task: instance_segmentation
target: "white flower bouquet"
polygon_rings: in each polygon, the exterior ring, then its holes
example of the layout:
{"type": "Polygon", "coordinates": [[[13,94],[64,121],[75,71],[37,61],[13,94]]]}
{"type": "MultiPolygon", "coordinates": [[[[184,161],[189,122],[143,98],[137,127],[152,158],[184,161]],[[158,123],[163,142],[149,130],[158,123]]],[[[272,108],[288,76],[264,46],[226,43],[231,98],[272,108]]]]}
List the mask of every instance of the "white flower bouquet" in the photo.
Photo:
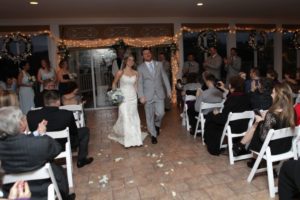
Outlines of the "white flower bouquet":
{"type": "Polygon", "coordinates": [[[124,99],[124,96],[121,90],[121,89],[118,88],[118,89],[108,91],[107,93],[110,103],[111,101],[114,105],[118,105],[122,103],[124,99]]]}
{"type": "Polygon", "coordinates": [[[30,76],[28,79],[29,81],[34,83],[35,81],[36,83],[36,80],[35,76],[30,76]]]}

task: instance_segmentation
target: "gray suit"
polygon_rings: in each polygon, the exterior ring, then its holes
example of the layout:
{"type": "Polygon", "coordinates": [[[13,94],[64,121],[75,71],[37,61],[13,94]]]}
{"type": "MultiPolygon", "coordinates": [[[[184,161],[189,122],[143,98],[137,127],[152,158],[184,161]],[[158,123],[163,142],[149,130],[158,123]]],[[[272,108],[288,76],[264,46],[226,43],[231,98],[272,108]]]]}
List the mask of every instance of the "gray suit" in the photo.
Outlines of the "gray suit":
{"type": "Polygon", "coordinates": [[[218,54],[217,54],[213,56],[209,56],[205,62],[207,63],[204,66],[206,70],[207,71],[214,75],[217,79],[220,79],[221,77],[221,71],[222,59],[220,55],[218,54]]]}
{"type": "Polygon", "coordinates": [[[230,64],[226,64],[225,66],[226,72],[227,70],[227,75],[226,82],[228,85],[230,78],[239,74],[241,67],[241,58],[238,56],[232,56],[234,57],[230,57],[230,62],[231,60],[230,64]]]}
{"type": "Polygon", "coordinates": [[[164,88],[166,88],[167,94],[171,96],[171,90],[169,81],[166,73],[163,67],[161,62],[151,60],[153,61],[154,67],[154,74],[151,73],[145,62],[138,66],[138,72],[139,76],[138,85],[138,98],[145,97],[146,99],[145,108],[147,127],[152,136],[156,137],[157,133],[155,127],[155,126],[160,127],[162,118],[164,115],[164,100],[166,96],[165,93],[164,88]]]}

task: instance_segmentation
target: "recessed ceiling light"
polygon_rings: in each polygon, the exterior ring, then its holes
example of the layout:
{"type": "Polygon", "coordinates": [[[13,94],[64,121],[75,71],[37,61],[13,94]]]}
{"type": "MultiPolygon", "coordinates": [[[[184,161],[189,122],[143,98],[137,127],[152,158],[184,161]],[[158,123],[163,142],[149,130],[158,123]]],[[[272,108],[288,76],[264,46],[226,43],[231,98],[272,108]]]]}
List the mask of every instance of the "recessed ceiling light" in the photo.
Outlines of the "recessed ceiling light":
{"type": "Polygon", "coordinates": [[[197,6],[203,6],[203,3],[199,2],[198,4],[197,2],[197,6]]]}
{"type": "Polygon", "coordinates": [[[40,4],[36,1],[30,1],[29,3],[32,5],[37,5],[40,4]]]}

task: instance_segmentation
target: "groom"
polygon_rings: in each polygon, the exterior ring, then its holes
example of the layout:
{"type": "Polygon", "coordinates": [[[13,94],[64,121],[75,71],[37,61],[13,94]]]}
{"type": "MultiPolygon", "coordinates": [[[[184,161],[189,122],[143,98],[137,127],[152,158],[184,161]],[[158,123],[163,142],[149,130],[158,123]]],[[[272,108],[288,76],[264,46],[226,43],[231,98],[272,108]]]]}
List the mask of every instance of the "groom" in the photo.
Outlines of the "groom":
{"type": "Polygon", "coordinates": [[[161,121],[164,115],[164,111],[165,87],[167,92],[168,97],[171,98],[171,90],[168,78],[166,73],[163,67],[161,62],[155,61],[152,58],[152,54],[150,48],[144,48],[142,51],[142,55],[145,62],[138,66],[138,73],[139,77],[138,84],[138,95],[140,102],[144,105],[146,116],[146,121],[148,130],[152,135],[151,139],[153,144],[157,144],[157,137],[159,134],[160,129],[161,121]]]}

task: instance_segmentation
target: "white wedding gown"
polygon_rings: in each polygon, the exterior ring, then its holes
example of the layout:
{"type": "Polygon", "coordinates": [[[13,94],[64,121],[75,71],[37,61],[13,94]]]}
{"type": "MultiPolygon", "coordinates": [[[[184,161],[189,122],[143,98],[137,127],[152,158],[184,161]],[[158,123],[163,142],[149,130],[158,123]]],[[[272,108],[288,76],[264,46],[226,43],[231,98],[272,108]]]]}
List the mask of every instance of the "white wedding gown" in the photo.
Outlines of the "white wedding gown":
{"type": "Polygon", "coordinates": [[[135,146],[139,146],[143,145],[143,141],[148,134],[141,132],[140,120],[137,107],[137,95],[135,85],[137,80],[137,76],[128,76],[123,74],[120,79],[120,88],[122,92],[124,97],[124,101],[119,106],[118,118],[113,128],[113,132],[108,135],[108,138],[118,142],[127,147],[135,146]]]}

